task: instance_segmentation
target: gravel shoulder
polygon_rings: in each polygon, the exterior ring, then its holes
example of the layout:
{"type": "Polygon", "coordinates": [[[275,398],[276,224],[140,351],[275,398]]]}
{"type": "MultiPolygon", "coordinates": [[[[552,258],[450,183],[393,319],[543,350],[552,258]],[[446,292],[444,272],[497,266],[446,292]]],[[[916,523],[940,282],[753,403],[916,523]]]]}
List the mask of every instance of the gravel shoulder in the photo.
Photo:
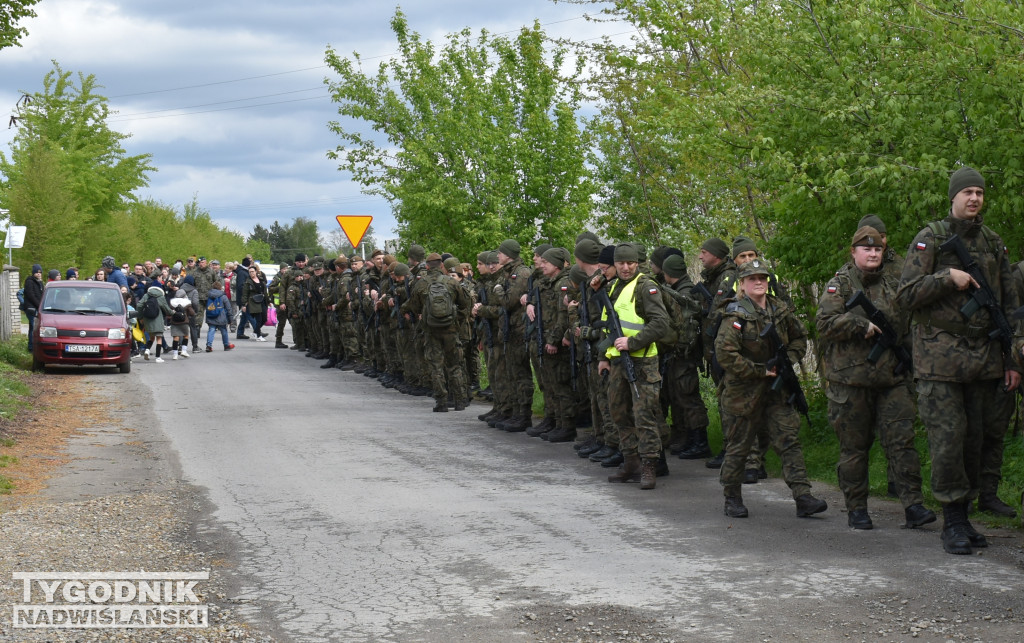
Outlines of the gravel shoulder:
{"type": "Polygon", "coordinates": [[[0,498],[0,578],[4,579],[0,617],[0,641],[260,641],[281,639],[249,625],[236,613],[237,605],[227,571],[234,563],[227,554],[231,547],[218,547],[216,532],[207,527],[201,536],[197,531],[210,513],[203,490],[181,482],[178,464],[152,412],[151,391],[136,378],[116,377],[100,372],[83,376],[80,372],[33,375],[33,387],[38,393],[31,409],[0,427],[0,433],[18,441],[12,448],[19,462],[4,472],[16,482],[15,493],[0,498]],[[22,581],[11,579],[16,571],[125,572],[208,571],[211,579],[197,585],[197,597],[209,607],[210,627],[201,629],[13,629],[11,606],[21,602],[22,581]]]}

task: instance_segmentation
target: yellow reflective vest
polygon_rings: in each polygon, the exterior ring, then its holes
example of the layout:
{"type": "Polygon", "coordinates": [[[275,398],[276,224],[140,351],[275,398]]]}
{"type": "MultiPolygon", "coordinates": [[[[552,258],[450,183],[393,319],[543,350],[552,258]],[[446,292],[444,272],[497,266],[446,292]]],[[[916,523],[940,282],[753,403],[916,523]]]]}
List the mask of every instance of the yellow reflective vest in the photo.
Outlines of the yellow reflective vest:
{"type": "MultiPolygon", "coordinates": [[[[635,290],[643,273],[638,273],[634,279],[624,287],[615,300],[613,305],[622,327],[622,333],[627,337],[634,337],[644,330],[645,322],[636,312],[635,297],[635,290]]],[[[658,356],[656,343],[652,342],[645,348],[630,352],[630,356],[640,358],[658,356]]],[[[606,358],[613,359],[620,356],[620,351],[612,345],[606,351],[606,358]]],[[[602,311],[602,320],[608,321],[607,311],[602,311]]]]}

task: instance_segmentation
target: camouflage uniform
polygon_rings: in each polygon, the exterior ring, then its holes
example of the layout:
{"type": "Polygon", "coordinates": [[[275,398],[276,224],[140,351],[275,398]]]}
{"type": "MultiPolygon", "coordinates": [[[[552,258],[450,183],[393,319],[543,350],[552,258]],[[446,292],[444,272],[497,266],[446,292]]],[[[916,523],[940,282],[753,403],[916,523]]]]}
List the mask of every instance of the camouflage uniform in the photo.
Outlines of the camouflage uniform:
{"type": "MultiPolygon", "coordinates": [[[[659,354],[662,359],[664,383],[662,390],[662,407],[671,408],[672,423],[670,436],[666,441],[666,447],[673,437],[679,439],[688,434],[691,440],[705,436],[709,421],[706,407],[700,393],[699,371],[701,363],[700,329],[696,328],[696,337],[678,338],[675,346],[659,348],[659,354]]],[[[673,284],[664,284],[667,293],[681,302],[680,311],[684,313],[696,307],[696,303],[690,303],[695,296],[692,292],[693,285],[688,275],[684,275],[673,284]]],[[[695,317],[679,320],[682,325],[689,324],[695,317]]]]}
{"type": "MultiPolygon", "coordinates": [[[[562,432],[565,436],[559,436],[559,442],[567,435],[569,440],[575,438],[577,408],[576,403],[576,393],[572,389],[571,381],[569,348],[562,344],[568,329],[568,311],[563,301],[569,290],[568,268],[564,268],[554,278],[542,278],[540,283],[541,319],[540,329],[543,336],[543,363],[538,374],[545,380],[545,416],[550,415],[554,420],[553,430],[562,432]],[[547,345],[556,346],[557,352],[553,354],[547,352],[547,345]],[[551,408],[546,407],[550,402],[551,408]]],[[[548,433],[544,438],[549,438],[554,434],[548,433]]]]}
{"type": "Polygon", "coordinates": [[[846,313],[845,304],[857,291],[862,291],[899,334],[906,326],[904,313],[895,305],[899,280],[883,269],[865,273],[851,262],[845,265],[827,285],[818,303],[817,328],[821,343],[830,421],[840,442],[840,456],[837,469],[839,482],[849,511],[867,509],[869,454],[876,429],[887,458],[903,508],[922,503],[920,458],[914,444],[914,427],[915,410],[908,382],[911,376],[910,368],[898,375],[894,371],[900,363],[892,350],[886,350],[873,365],[867,359],[878,338],[865,338],[870,323],[860,306],[846,313]]]}
{"type": "Polygon", "coordinates": [[[799,440],[800,417],[787,400],[785,392],[771,390],[773,379],[767,375],[766,363],[774,356],[768,341],[759,336],[769,323],[774,325],[793,363],[799,363],[807,351],[806,330],[785,303],[768,294],[766,309],[760,309],[746,296],[733,300],[727,305],[715,345],[716,358],[725,372],[719,388],[723,430],[726,440],[726,452],[719,476],[726,498],[739,497],[747,458],[759,426],[766,425],[771,442],[782,462],[783,477],[796,500],[811,490],[799,440]]]}
{"type": "MultiPolygon", "coordinates": [[[[977,263],[1008,316],[1018,307],[1019,301],[1003,242],[995,232],[985,226],[980,214],[975,221],[957,219],[952,214],[944,220],[930,225],[916,235],[904,267],[897,302],[903,308],[913,312],[913,354],[920,415],[927,429],[932,462],[931,484],[934,497],[945,505],[969,502],[978,496],[981,484],[981,450],[986,428],[1004,420],[1007,394],[1002,391],[1004,371],[1017,368],[1002,353],[1000,342],[988,338],[994,324],[988,311],[982,308],[968,320],[959,311],[970,299],[970,290],[957,291],[951,282],[950,268],[964,269],[953,252],[939,252],[938,247],[953,234],[958,234],[971,256],[977,263]]],[[[1015,329],[1013,354],[1019,353],[1020,330],[1015,329]]]]}
{"type": "Polygon", "coordinates": [[[429,368],[435,403],[435,410],[447,410],[447,403],[450,391],[458,410],[465,407],[467,387],[463,378],[463,356],[457,328],[458,318],[470,306],[464,290],[450,277],[441,273],[440,268],[428,268],[426,275],[413,286],[410,300],[403,305],[402,312],[414,314],[420,318],[420,325],[424,330],[426,362],[429,368]],[[447,327],[431,327],[425,318],[425,309],[429,304],[429,286],[439,281],[448,288],[456,309],[455,319],[447,327]]]}
{"type": "Polygon", "coordinates": [[[305,331],[305,317],[303,313],[304,301],[305,277],[304,271],[300,268],[294,267],[289,273],[288,285],[285,293],[286,315],[291,326],[294,346],[298,350],[303,351],[307,349],[305,331]]]}
{"type": "Polygon", "coordinates": [[[495,341],[492,381],[504,377],[502,385],[495,389],[495,400],[501,404],[500,410],[506,418],[530,418],[532,414],[532,403],[534,387],[529,355],[526,349],[524,317],[520,298],[526,292],[529,270],[518,258],[505,264],[495,275],[494,285],[488,294],[489,306],[482,306],[478,312],[479,316],[492,320],[499,329],[500,343],[495,341]]]}

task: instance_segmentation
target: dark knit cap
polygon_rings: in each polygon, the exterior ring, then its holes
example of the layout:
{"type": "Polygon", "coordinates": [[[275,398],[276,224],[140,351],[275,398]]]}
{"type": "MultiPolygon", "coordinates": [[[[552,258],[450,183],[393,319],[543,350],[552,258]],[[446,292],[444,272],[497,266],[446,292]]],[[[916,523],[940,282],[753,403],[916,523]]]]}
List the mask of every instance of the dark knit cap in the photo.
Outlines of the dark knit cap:
{"type": "Polygon", "coordinates": [[[487,257],[489,253],[489,251],[483,251],[477,254],[477,262],[480,263],[487,263],[487,257]]]}
{"type": "Polygon", "coordinates": [[[442,261],[446,261],[454,256],[451,253],[445,252],[441,254],[442,261]]]}
{"type": "Polygon", "coordinates": [[[570,269],[569,274],[569,278],[571,282],[577,285],[583,285],[587,280],[587,274],[582,268],[577,265],[573,265],[570,269]]]}
{"type": "Polygon", "coordinates": [[[574,256],[582,262],[588,264],[595,264],[599,262],[601,247],[599,243],[589,238],[584,238],[579,241],[576,246],[574,252],[574,256]]]}
{"type": "Polygon", "coordinates": [[[32,274],[41,273],[42,271],[42,266],[37,263],[32,265],[32,274]]]}
{"type": "Polygon", "coordinates": [[[577,245],[584,239],[588,239],[600,245],[600,240],[595,233],[588,230],[585,230],[576,237],[576,241],[577,245]]]}
{"type": "Polygon", "coordinates": [[[702,244],[700,248],[721,259],[726,259],[729,255],[729,248],[725,241],[719,238],[710,238],[702,244]]]}
{"type": "Polygon", "coordinates": [[[887,234],[886,226],[879,216],[875,214],[868,214],[861,219],[858,223],[858,229],[862,228],[866,226],[873,228],[879,233],[883,234],[887,234]]]}
{"type": "Polygon", "coordinates": [[[418,244],[413,244],[409,247],[408,254],[409,260],[418,263],[424,260],[426,253],[424,247],[418,244]]]}
{"type": "Polygon", "coordinates": [[[545,252],[546,252],[554,247],[551,243],[542,243],[535,248],[533,252],[535,256],[543,257],[545,252]]]}
{"type": "Polygon", "coordinates": [[[647,261],[648,258],[646,246],[643,244],[633,242],[635,243],[631,243],[637,254],[637,261],[642,263],[647,261]]]}
{"type": "Polygon", "coordinates": [[[51,280],[58,280],[60,277],[60,271],[57,269],[51,269],[48,273],[48,279],[51,280]]]}
{"type": "Polygon", "coordinates": [[[488,251],[485,263],[491,265],[500,263],[500,259],[499,259],[497,251],[488,251]]]}
{"type": "Polygon", "coordinates": [[[757,252],[756,244],[750,238],[742,236],[738,236],[733,240],[732,257],[734,259],[741,253],[750,251],[757,252]]]}
{"type": "Polygon", "coordinates": [[[607,245],[601,250],[597,264],[612,265],[614,262],[614,255],[616,247],[615,245],[607,245]]]}
{"type": "Polygon", "coordinates": [[[520,257],[521,249],[520,243],[513,239],[505,239],[499,246],[497,251],[512,259],[517,259],[520,257]]]}
{"type": "Polygon", "coordinates": [[[411,269],[407,264],[399,263],[394,267],[393,271],[396,276],[407,276],[411,274],[411,269]]]}
{"type": "Polygon", "coordinates": [[[662,264],[664,259],[664,254],[667,247],[665,246],[657,246],[650,256],[650,260],[653,265],[660,269],[662,268],[662,264]]]}
{"type": "Polygon", "coordinates": [[[303,262],[307,260],[307,255],[304,253],[298,253],[295,257],[295,262],[303,262]]]}
{"type": "Polygon", "coordinates": [[[639,254],[637,251],[635,244],[625,243],[616,246],[614,252],[614,262],[639,262],[639,254]]]}
{"type": "Polygon", "coordinates": [[[568,251],[563,248],[549,248],[541,257],[546,261],[562,270],[569,262],[570,258],[568,251]]]}
{"type": "Polygon", "coordinates": [[[673,254],[665,258],[662,265],[662,269],[665,274],[670,277],[676,279],[683,277],[687,271],[684,258],[680,255],[673,254]]]}
{"type": "Polygon", "coordinates": [[[978,171],[970,167],[962,167],[954,172],[950,177],[948,194],[950,202],[961,191],[969,187],[979,187],[985,190],[985,180],[978,171]]]}

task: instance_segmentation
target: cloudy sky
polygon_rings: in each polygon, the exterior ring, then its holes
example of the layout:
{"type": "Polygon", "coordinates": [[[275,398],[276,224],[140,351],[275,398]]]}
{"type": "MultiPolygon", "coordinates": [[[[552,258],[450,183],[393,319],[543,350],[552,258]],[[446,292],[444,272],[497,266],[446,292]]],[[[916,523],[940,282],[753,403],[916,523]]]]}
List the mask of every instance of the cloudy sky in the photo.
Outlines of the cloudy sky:
{"type": "MultiPolygon", "coordinates": [[[[138,195],[179,208],[194,196],[219,224],[246,234],[257,224],[287,223],[300,215],[315,219],[324,233],[337,229],[336,214],[370,214],[379,239],[389,238],[395,222],[384,199],[364,195],[325,155],[340,142],[327,128],[327,122],[339,118],[322,81],[332,73],[322,62],[328,45],[344,55],[357,50],[372,70],[396,49],[388,23],[398,3],[342,0],[304,0],[299,2],[214,0],[43,0],[35,7],[39,17],[22,23],[29,31],[20,48],[0,49],[0,108],[5,124],[21,92],[41,91],[42,78],[56,60],[65,70],[95,75],[116,114],[109,122],[114,129],[132,135],[125,145],[129,154],[150,153],[158,170],[138,195]]],[[[464,27],[496,33],[513,32],[538,19],[550,35],[588,39],[611,34],[617,42],[628,39],[629,25],[592,23],[581,18],[590,7],[542,0],[520,0],[510,3],[481,0],[417,0],[401,5],[413,29],[435,42],[464,27]]],[[[0,149],[8,149],[14,130],[0,128],[0,149]]]]}

